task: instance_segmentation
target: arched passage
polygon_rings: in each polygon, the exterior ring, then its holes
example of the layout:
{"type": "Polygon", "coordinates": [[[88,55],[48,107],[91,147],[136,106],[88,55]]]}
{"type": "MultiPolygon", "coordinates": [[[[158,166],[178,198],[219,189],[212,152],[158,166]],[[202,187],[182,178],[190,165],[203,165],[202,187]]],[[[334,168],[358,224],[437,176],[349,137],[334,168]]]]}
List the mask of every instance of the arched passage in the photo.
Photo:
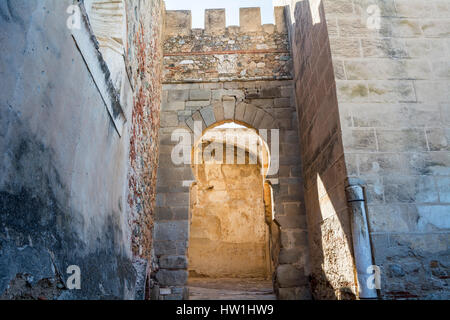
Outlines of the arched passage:
{"type": "Polygon", "coordinates": [[[277,226],[273,219],[272,194],[270,184],[265,180],[270,164],[270,154],[266,143],[255,130],[228,120],[225,124],[209,127],[194,145],[192,167],[196,179],[190,190],[190,224],[188,258],[189,282],[191,286],[191,297],[197,298],[203,294],[199,287],[226,290],[227,285],[238,279],[247,285],[241,290],[256,291],[264,289],[266,294],[273,292],[272,277],[274,269],[272,249],[278,247],[279,243],[272,244],[272,233],[278,234],[277,226]]]}
{"type": "MultiPolygon", "coordinates": [[[[190,257],[193,242],[190,235],[195,230],[191,223],[192,190],[199,179],[191,163],[195,160],[191,152],[193,145],[212,128],[219,128],[226,123],[233,122],[256,131],[267,144],[270,154],[270,159],[260,161],[259,165],[266,166],[269,171],[265,180],[261,178],[259,203],[263,203],[260,215],[271,225],[265,243],[269,245],[269,252],[265,254],[264,260],[268,265],[264,272],[269,278],[269,289],[274,291],[280,299],[288,299],[308,295],[307,276],[308,253],[300,171],[298,132],[295,108],[289,98],[293,90],[292,83],[288,81],[269,81],[265,82],[248,82],[232,83],[235,89],[224,89],[225,83],[173,83],[163,85],[163,103],[161,113],[160,150],[157,185],[155,224],[153,236],[153,245],[159,269],[154,278],[164,296],[158,298],[188,297],[186,286],[192,266],[190,257]],[[188,150],[188,161],[183,160],[178,153],[182,150],[188,150]]],[[[248,282],[237,279],[237,284],[229,286],[237,288],[248,282]]],[[[244,147],[247,152],[252,150],[244,147]]],[[[204,239],[204,234],[198,239],[204,239]]],[[[205,190],[205,194],[211,191],[205,190]]]]}

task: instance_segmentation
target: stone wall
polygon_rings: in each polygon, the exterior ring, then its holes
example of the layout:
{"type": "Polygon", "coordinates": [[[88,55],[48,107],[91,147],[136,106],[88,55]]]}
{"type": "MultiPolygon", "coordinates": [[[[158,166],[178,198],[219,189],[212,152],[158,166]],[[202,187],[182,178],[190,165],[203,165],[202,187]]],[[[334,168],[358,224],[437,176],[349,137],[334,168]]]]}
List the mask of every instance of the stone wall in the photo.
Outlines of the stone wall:
{"type": "MultiPolygon", "coordinates": [[[[160,1],[146,1],[145,7],[139,7],[135,16],[135,9],[141,1],[126,1],[129,17],[135,17],[137,21],[129,19],[130,49],[129,61],[131,84],[126,77],[121,88],[115,88],[107,66],[99,51],[86,14],[81,3],[80,27],[70,30],[67,26],[69,6],[75,3],[71,0],[33,0],[29,1],[2,1],[0,5],[0,43],[5,53],[0,60],[1,78],[0,118],[1,123],[0,136],[0,227],[0,297],[8,299],[140,299],[144,297],[145,268],[137,268],[135,257],[139,254],[147,258],[146,249],[138,252],[135,243],[148,247],[150,238],[147,226],[136,229],[137,224],[130,217],[128,198],[130,132],[141,149],[131,149],[141,157],[147,128],[142,124],[149,116],[135,116],[151,98],[157,106],[159,100],[148,95],[154,94],[158,97],[160,81],[155,79],[155,92],[143,93],[140,87],[146,85],[145,79],[151,79],[157,69],[135,68],[142,57],[153,61],[153,48],[142,45],[143,38],[158,39],[158,33],[147,29],[160,6],[160,1]],[[80,266],[81,275],[81,290],[68,290],[66,282],[71,273],[65,273],[70,265],[80,266]],[[133,88],[137,95],[133,104],[133,88]],[[137,29],[142,24],[146,29],[137,29]]],[[[132,213],[140,211],[137,204],[132,213]]],[[[144,147],[157,149],[151,144],[144,147]]],[[[131,168],[137,167],[132,161],[131,168]]]]}
{"type": "Polygon", "coordinates": [[[242,80],[289,79],[292,66],[289,49],[289,42],[285,34],[285,26],[283,16],[277,16],[276,25],[271,24],[261,25],[261,16],[259,8],[243,8],[241,12],[241,26],[235,26],[225,27],[225,9],[206,10],[205,18],[206,20],[205,29],[191,29],[191,11],[167,11],[166,39],[164,45],[164,77],[166,82],[193,82],[242,80]]]}
{"type": "MultiPolygon", "coordinates": [[[[341,177],[348,174],[350,183],[364,184],[366,192],[369,224],[375,262],[381,269],[381,296],[386,299],[399,298],[448,298],[448,259],[449,255],[448,178],[448,100],[449,84],[448,69],[449,5],[447,1],[360,0],[320,1],[278,1],[289,6],[287,15],[291,17],[291,31],[294,55],[307,56],[307,61],[316,61],[305,50],[314,53],[321,46],[327,51],[318,64],[322,69],[332,61],[333,68],[327,71],[336,83],[336,99],[330,102],[334,111],[338,108],[340,116],[325,126],[326,131],[334,130],[338,121],[342,133],[337,146],[345,153],[345,162],[340,161],[341,177]],[[318,29],[327,29],[329,40],[324,32],[318,29]],[[310,33],[313,40],[307,41],[310,33]]],[[[295,77],[301,77],[311,64],[302,64],[294,57],[295,77]]],[[[296,81],[297,91],[312,90],[308,83],[296,81]]],[[[298,99],[298,110],[310,104],[298,99]]],[[[305,141],[309,144],[321,134],[314,134],[305,141]]],[[[323,132],[324,126],[315,128],[323,132]]],[[[318,71],[311,79],[320,75],[318,71]]],[[[300,125],[302,134],[305,127],[300,125]]]]}
{"type": "MultiPolygon", "coordinates": [[[[190,277],[239,278],[271,278],[270,269],[269,245],[268,241],[269,231],[266,223],[263,193],[263,178],[260,164],[249,164],[248,152],[244,164],[227,164],[222,161],[206,161],[198,165],[194,165],[196,184],[191,187],[190,220],[190,230],[188,254],[190,277]]],[[[205,144],[201,149],[212,148],[211,144],[205,144]]],[[[226,150],[226,146],[221,146],[221,150],[226,150]]],[[[208,132],[218,131],[213,129],[208,132]]]]}
{"type": "Polygon", "coordinates": [[[450,76],[449,72],[450,42],[450,3],[446,1],[420,1],[402,0],[368,1],[356,0],[352,1],[325,1],[324,5],[331,32],[331,50],[335,67],[337,88],[348,174],[361,180],[366,186],[369,224],[372,238],[375,263],[382,268],[382,296],[388,299],[399,298],[449,299],[449,253],[450,205],[449,152],[450,76]],[[367,12],[369,5],[375,5],[380,14],[379,28],[375,26],[367,12]]]}
{"type": "MultiPolygon", "coordinates": [[[[235,121],[256,129],[279,129],[280,152],[278,174],[270,178],[273,183],[275,216],[281,226],[281,248],[275,282],[279,297],[283,299],[310,298],[308,279],[309,274],[306,223],[303,199],[298,133],[292,82],[286,74],[286,80],[275,80],[279,77],[273,73],[270,79],[256,81],[253,76],[245,76],[234,82],[239,75],[236,68],[219,80],[206,74],[200,79],[183,78],[184,67],[178,70],[178,74],[171,73],[171,51],[165,51],[165,71],[160,136],[160,159],[158,172],[157,205],[154,240],[155,254],[159,257],[161,270],[156,274],[162,288],[160,292],[171,293],[167,298],[182,297],[182,289],[187,279],[186,265],[163,265],[161,261],[173,261],[172,256],[180,256],[185,259],[189,235],[189,186],[194,179],[190,165],[175,165],[171,158],[173,147],[179,142],[171,139],[174,130],[183,128],[191,132],[195,121],[201,122],[203,129],[228,121],[235,121]]],[[[207,31],[190,31],[183,27],[182,35],[197,33],[204,35],[195,40],[199,48],[186,45],[197,54],[184,53],[190,58],[180,54],[180,60],[191,60],[195,63],[207,56],[224,56],[228,59],[243,59],[259,61],[261,55],[246,51],[229,52],[212,46],[207,31]],[[203,45],[213,51],[200,52],[203,45]]],[[[265,39],[272,43],[273,37],[261,30],[248,32],[248,37],[260,37],[260,45],[265,45],[265,39]]],[[[190,20],[167,19],[166,30],[174,30],[180,25],[190,26],[190,20]],[[172,25],[173,21],[186,21],[183,23],[172,25]]],[[[165,47],[180,37],[177,33],[173,34],[167,33],[165,47]]],[[[274,67],[265,65],[267,69],[274,67]]],[[[244,9],[241,14],[247,14],[244,9]]]]}
{"type": "MultiPolygon", "coordinates": [[[[294,63],[296,99],[300,131],[300,142],[303,165],[306,210],[308,218],[308,225],[311,260],[311,283],[313,296],[317,299],[354,299],[357,294],[352,253],[350,224],[345,192],[346,172],[337,97],[334,76],[334,70],[330,50],[328,32],[324,17],[323,8],[319,7],[315,15],[311,12],[308,1],[301,1],[293,4],[290,30],[294,63]]],[[[290,13],[288,8],[286,14],[290,13]]]]}
{"type": "MultiPolygon", "coordinates": [[[[158,172],[157,194],[156,226],[154,238],[155,253],[160,259],[168,255],[185,255],[188,244],[189,186],[194,179],[190,165],[174,165],[171,158],[173,149],[179,140],[172,141],[172,134],[175,130],[185,128],[189,133],[195,120],[201,121],[204,129],[225,121],[234,121],[259,129],[279,129],[280,145],[279,172],[272,177],[274,194],[275,217],[281,226],[281,249],[279,261],[283,266],[278,269],[282,280],[281,298],[308,297],[309,291],[307,282],[308,270],[308,254],[306,222],[303,204],[302,183],[295,110],[292,101],[292,83],[287,81],[241,82],[170,84],[163,85],[163,97],[160,136],[160,160],[158,172]],[[200,92],[206,100],[196,100],[200,92]],[[285,273],[289,274],[290,278],[282,278],[285,273]]],[[[179,284],[184,284],[188,274],[176,270],[166,271],[178,275],[183,274],[179,284]]],[[[162,282],[167,286],[171,282],[162,282]]]]}
{"type": "Polygon", "coordinates": [[[126,0],[127,18],[127,33],[126,60],[127,70],[134,92],[134,107],[129,123],[130,136],[129,143],[128,192],[127,197],[129,222],[132,227],[132,249],[136,259],[135,264],[146,270],[148,281],[153,267],[149,263],[152,257],[152,245],[153,220],[155,213],[157,168],[158,164],[160,111],[162,95],[162,45],[164,21],[164,4],[162,0],[150,0],[142,1],[126,0]]]}

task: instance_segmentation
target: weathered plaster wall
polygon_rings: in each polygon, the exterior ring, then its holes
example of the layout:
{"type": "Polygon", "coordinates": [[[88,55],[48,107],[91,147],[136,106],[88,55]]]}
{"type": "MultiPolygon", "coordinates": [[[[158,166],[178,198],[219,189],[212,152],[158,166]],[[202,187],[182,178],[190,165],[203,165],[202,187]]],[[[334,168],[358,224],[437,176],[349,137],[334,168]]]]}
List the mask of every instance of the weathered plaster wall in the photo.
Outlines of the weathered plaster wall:
{"type": "MultiPolygon", "coordinates": [[[[314,29],[327,26],[330,46],[325,58],[328,62],[318,64],[323,67],[332,59],[337,95],[342,142],[345,159],[340,165],[353,182],[365,185],[368,204],[368,214],[375,264],[381,267],[382,287],[381,292],[382,298],[448,298],[449,221],[448,192],[448,104],[449,98],[448,55],[449,5],[447,1],[366,0],[312,1],[279,1],[289,6],[292,26],[292,43],[298,46],[294,51],[294,56],[328,41],[325,36],[315,36],[314,29]],[[376,25],[376,11],[380,12],[379,29],[376,25]],[[308,37],[308,25],[314,40],[305,42],[308,37]],[[309,22],[302,20],[302,16],[310,16],[309,22]]],[[[294,58],[296,77],[302,77],[303,65],[294,58]]],[[[306,82],[297,83],[297,90],[309,90],[306,82]]],[[[297,107],[302,110],[305,104],[299,98],[297,107]]],[[[314,141],[315,134],[308,142],[314,141]]],[[[302,133],[305,127],[300,125],[302,133]]]]}
{"type": "MultiPolygon", "coordinates": [[[[130,98],[133,94],[132,88],[122,88],[119,103],[127,122],[120,132],[115,124],[116,113],[110,113],[94,81],[97,75],[91,74],[85,63],[88,58],[76,44],[66,24],[68,7],[74,1],[48,0],[2,1],[0,5],[0,42],[3,52],[0,62],[0,84],[1,88],[0,109],[0,213],[0,293],[4,298],[63,299],[143,299],[143,283],[140,278],[145,278],[145,270],[135,269],[133,265],[137,249],[132,250],[132,245],[139,241],[148,246],[150,236],[135,231],[134,222],[129,216],[128,191],[130,130],[135,138],[139,121],[135,121],[136,108],[130,98]],[[81,268],[81,290],[67,290],[65,283],[69,275],[65,271],[72,264],[81,268]]],[[[136,15],[133,7],[142,2],[129,0],[127,4],[135,20],[129,21],[129,30],[135,30],[139,26],[136,21],[149,22],[153,17],[136,15]]],[[[145,78],[152,70],[134,68],[135,62],[130,63],[134,89],[140,92],[141,76],[145,78]]],[[[160,2],[148,1],[143,9],[158,8],[160,2]]],[[[157,39],[157,35],[141,29],[141,36],[157,39]]],[[[130,61],[136,61],[141,56],[131,49],[130,61]]],[[[138,37],[130,33],[130,43],[137,47],[138,37]]],[[[114,87],[109,80],[109,94],[114,95],[114,87]]],[[[104,69],[103,79],[109,79],[108,72],[104,69]]],[[[149,57],[153,48],[145,47],[149,57]]]]}
{"type": "Polygon", "coordinates": [[[209,162],[193,166],[197,183],[191,188],[190,221],[190,231],[188,255],[190,277],[202,276],[222,278],[271,278],[269,260],[269,231],[266,223],[263,193],[263,177],[261,173],[261,165],[250,163],[247,155],[245,164],[229,164],[209,162]]]}
{"type": "Polygon", "coordinates": [[[45,298],[102,298],[133,298],[136,275],[132,268],[129,232],[122,209],[126,204],[124,184],[126,180],[127,144],[118,135],[102,99],[66,25],[66,9],[73,1],[1,1],[1,45],[5,53],[1,60],[1,111],[2,129],[0,147],[2,156],[0,173],[1,205],[1,224],[0,293],[4,292],[11,280],[20,274],[30,274],[29,281],[34,285],[42,279],[51,279],[53,285],[67,278],[66,269],[69,265],[79,265],[82,273],[82,291],[59,291],[45,298]]]}
{"type": "MultiPolygon", "coordinates": [[[[160,137],[160,158],[158,174],[156,218],[154,240],[155,253],[159,258],[161,270],[156,274],[162,288],[170,287],[173,293],[169,298],[180,296],[187,279],[187,268],[186,251],[189,235],[189,185],[194,179],[190,165],[175,165],[171,158],[173,147],[179,142],[170,140],[174,130],[183,128],[189,131],[193,129],[194,121],[201,121],[203,129],[224,121],[237,121],[257,129],[279,129],[280,144],[279,171],[273,178],[275,216],[281,227],[280,235],[281,245],[278,268],[275,274],[275,282],[279,297],[283,299],[301,299],[310,298],[308,278],[309,274],[309,257],[307,241],[306,222],[303,199],[300,156],[299,150],[298,126],[293,95],[293,85],[291,79],[279,80],[272,72],[272,80],[256,81],[251,77],[234,81],[236,73],[227,74],[219,81],[205,73],[203,82],[193,82],[188,79],[180,83],[184,69],[180,69],[175,77],[166,71],[171,68],[166,62],[173,58],[165,51],[165,75],[170,75],[164,79],[160,137]]],[[[248,55],[249,59],[259,59],[259,55],[249,52],[222,52],[218,51],[214,54],[229,56],[248,55]]],[[[181,25],[190,25],[190,20],[167,20],[166,30],[181,29],[185,33],[187,28],[169,24],[175,21],[185,21],[181,25]]],[[[205,30],[202,37],[194,41],[209,48],[212,46],[205,30]]],[[[264,39],[273,39],[265,33],[260,31],[249,33],[249,37],[254,36],[263,37],[260,44],[264,45],[264,39]]],[[[194,63],[204,55],[209,56],[209,52],[199,52],[194,56],[187,54],[194,63]]],[[[279,11],[276,11],[278,21],[284,17],[278,15],[279,11]]],[[[170,41],[170,36],[166,36],[166,41],[170,41]]],[[[274,65],[266,65],[269,70],[274,65]]],[[[258,20],[252,19],[253,24],[258,20]]]]}

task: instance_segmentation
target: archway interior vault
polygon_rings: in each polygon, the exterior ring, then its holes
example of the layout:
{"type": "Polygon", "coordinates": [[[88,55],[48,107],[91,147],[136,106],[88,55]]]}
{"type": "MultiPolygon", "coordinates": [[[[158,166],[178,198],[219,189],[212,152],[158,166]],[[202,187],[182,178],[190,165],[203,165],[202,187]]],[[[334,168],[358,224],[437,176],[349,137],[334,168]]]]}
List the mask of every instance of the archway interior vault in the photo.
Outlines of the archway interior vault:
{"type": "Polygon", "coordinates": [[[272,194],[270,186],[265,180],[270,164],[270,155],[267,145],[254,129],[230,121],[213,126],[205,130],[201,138],[194,144],[192,168],[196,181],[190,188],[190,230],[188,254],[190,283],[206,282],[221,279],[249,279],[251,284],[257,287],[263,284],[270,287],[274,267],[271,260],[273,245],[271,239],[273,225],[272,194]]]}

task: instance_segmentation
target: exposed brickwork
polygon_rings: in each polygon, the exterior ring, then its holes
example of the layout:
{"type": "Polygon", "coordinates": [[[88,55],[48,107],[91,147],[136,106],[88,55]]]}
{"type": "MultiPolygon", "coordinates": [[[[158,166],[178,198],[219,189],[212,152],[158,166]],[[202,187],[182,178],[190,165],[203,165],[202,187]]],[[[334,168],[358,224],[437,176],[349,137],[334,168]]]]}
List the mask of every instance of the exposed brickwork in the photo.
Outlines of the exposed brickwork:
{"type": "Polygon", "coordinates": [[[129,188],[128,202],[130,206],[129,222],[132,226],[132,241],[133,251],[136,256],[149,259],[150,255],[152,234],[151,233],[153,221],[158,157],[158,134],[161,97],[162,65],[162,48],[163,2],[159,0],[144,1],[138,4],[133,1],[126,1],[128,35],[127,62],[129,76],[131,79],[134,91],[134,105],[131,122],[129,188]],[[141,12],[136,20],[135,10],[141,12]]]}

